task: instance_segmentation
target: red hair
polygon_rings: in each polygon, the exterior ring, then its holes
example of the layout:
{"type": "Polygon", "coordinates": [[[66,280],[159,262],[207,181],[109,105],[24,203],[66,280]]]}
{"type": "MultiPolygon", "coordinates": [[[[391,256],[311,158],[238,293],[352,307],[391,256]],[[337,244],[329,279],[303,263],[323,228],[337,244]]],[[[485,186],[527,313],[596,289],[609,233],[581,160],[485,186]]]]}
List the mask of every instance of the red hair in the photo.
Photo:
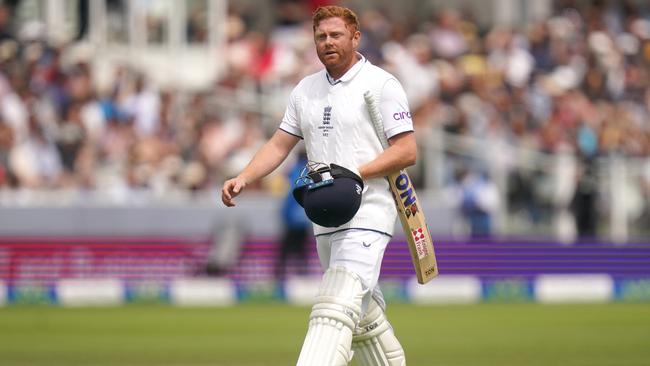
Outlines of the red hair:
{"type": "Polygon", "coordinates": [[[353,34],[361,29],[359,23],[357,16],[353,11],[348,8],[334,5],[324,6],[319,7],[314,11],[313,16],[313,31],[317,28],[321,21],[325,19],[337,17],[342,19],[353,34]]]}

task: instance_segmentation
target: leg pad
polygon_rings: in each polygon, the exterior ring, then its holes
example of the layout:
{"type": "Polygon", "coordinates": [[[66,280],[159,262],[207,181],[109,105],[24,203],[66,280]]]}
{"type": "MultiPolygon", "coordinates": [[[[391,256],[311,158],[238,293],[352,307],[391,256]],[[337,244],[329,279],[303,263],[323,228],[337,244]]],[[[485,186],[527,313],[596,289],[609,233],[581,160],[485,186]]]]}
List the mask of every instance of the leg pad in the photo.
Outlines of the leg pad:
{"type": "Polygon", "coordinates": [[[352,358],[351,347],[353,332],[359,322],[362,299],[366,292],[359,276],[342,267],[329,268],[324,275],[310,317],[309,328],[296,366],[346,366],[352,358]]]}
{"type": "Polygon", "coordinates": [[[355,330],[353,337],[352,347],[358,366],[406,366],[404,350],[395,336],[392,328],[385,316],[383,309],[372,299],[365,315],[355,330]]]}

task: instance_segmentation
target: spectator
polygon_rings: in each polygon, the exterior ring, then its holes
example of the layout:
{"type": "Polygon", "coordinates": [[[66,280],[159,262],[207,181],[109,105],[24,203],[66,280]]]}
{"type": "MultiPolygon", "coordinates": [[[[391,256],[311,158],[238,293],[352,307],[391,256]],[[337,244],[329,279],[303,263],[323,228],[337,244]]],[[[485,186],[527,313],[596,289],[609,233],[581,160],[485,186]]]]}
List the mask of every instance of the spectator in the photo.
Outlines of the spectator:
{"type": "Polygon", "coordinates": [[[14,40],[14,33],[12,29],[12,25],[10,21],[12,18],[11,9],[6,5],[3,2],[0,6],[0,43],[7,40],[14,40]]]}
{"type": "Polygon", "coordinates": [[[4,124],[0,116],[0,188],[10,187],[14,185],[12,177],[13,173],[10,168],[9,155],[11,148],[13,144],[13,131],[8,125],[4,124]]]}
{"type": "MultiPolygon", "coordinates": [[[[110,82],[99,87],[97,80],[104,79],[90,62],[78,62],[73,44],[52,45],[42,40],[42,26],[18,24],[15,8],[18,1],[4,1],[0,6],[0,181],[6,186],[47,188],[129,186],[160,190],[179,189],[202,190],[239,168],[266,133],[264,122],[282,117],[274,114],[275,100],[282,106],[292,85],[319,65],[312,48],[310,12],[317,0],[306,4],[282,0],[277,23],[269,25],[252,4],[230,4],[227,23],[227,69],[216,82],[216,88],[193,93],[162,92],[139,71],[118,65],[110,82]],[[242,105],[228,107],[216,102],[227,89],[242,105]]],[[[593,2],[566,2],[545,19],[539,19],[521,28],[500,26],[484,27],[466,13],[443,9],[429,22],[428,13],[406,18],[371,7],[359,13],[364,33],[361,49],[372,61],[392,71],[400,80],[408,96],[419,139],[430,139],[435,128],[460,137],[469,136],[484,142],[476,156],[494,156],[482,146],[496,146],[495,150],[513,146],[554,155],[566,145],[574,156],[588,164],[610,154],[649,159],[650,144],[650,26],[646,5],[593,2]]],[[[533,223],[543,219],[542,206],[552,204],[551,192],[537,176],[540,170],[525,171],[514,165],[518,157],[506,150],[489,168],[500,190],[507,186],[496,176],[508,176],[518,184],[509,187],[509,208],[529,210],[533,223]]],[[[126,30],[125,1],[109,1],[108,39],[119,40],[126,30]]],[[[207,38],[206,18],[190,8],[187,34],[191,42],[201,42],[207,38]]],[[[454,174],[454,164],[440,168],[440,178],[454,174]]],[[[589,173],[598,176],[598,165],[593,165],[589,173]]],[[[579,230],[590,233],[589,224],[579,230]]],[[[578,181],[578,195],[584,189],[578,181]]]]}
{"type": "Polygon", "coordinates": [[[292,166],[288,174],[288,179],[290,186],[282,204],[281,213],[283,227],[279,253],[275,263],[275,279],[279,281],[284,281],[287,268],[288,260],[293,259],[299,274],[305,274],[307,270],[308,259],[306,247],[312,225],[305,213],[303,208],[297,203],[292,194],[293,189],[296,181],[307,164],[307,157],[305,151],[299,153],[297,160],[292,166]]]}
{"type": "Polygon", "coordinates": [[[449,60],[457,58],[467,51],[467,43],[461,31],[461,26],[462,20],[461,15],[458,11],[451,9],[445,9],[438,14],[438,18],[436,24],[429,33],[429,37],[436,56],[449,60]]]}
{"type": "Polygon", "coordinates": [[[146,85],[144,76],[138,76],[135,81],[133,94],[128,95],[125,99],[122,106],[123,110],[133,118],[135,131],[140,137],[145,138],[150,136],[155,133],[158,128],[160,112],[160,100],[158,92],[146,85]]]}
{"type": "Polygon", "coordinates": [[[22,141],[15,144],[10,153],[10,170],[14,172],[18,180],[19,185],[28,188],[55,188],[60,186],[60,182],[62,170],[62,165],[60,156],[55,144],[45,134],[43,129],[37,122],[34,115],[29,116],[28,132],[28,136],[22,141]]]}
{"type": "Polygon", "coordinates": [[[81,108],[80,104],[72,104],[66,109],[62,123],[59,127],[55,139],[55,143],[59,152],[64,173],[69,176],[74,175],[76,168],[76,163],[80,152],[86,140],[86,132],[81,120],[81,108]]]}
{"type": "Polygon", "coordinates": [[[463,167],[456,170],[455,180],[449,192],[452,201],[465,219],[469,230],[469,234],[473,237],[487,237],[493,234],[495,214],[500,204],[500,200],[498,190],[495,184],[484,174],[475,172],[463,167]]]}
{"type": "Polygon", "coordinates": [[[592,166],[587,165],[581,167],[577,180],[577,185],[575,189],[575,193],[571,202],[571,209],[575,218],[578,237],[585,238],[594,238],[597,234],[597,192],[597,188],[592,166]]]}

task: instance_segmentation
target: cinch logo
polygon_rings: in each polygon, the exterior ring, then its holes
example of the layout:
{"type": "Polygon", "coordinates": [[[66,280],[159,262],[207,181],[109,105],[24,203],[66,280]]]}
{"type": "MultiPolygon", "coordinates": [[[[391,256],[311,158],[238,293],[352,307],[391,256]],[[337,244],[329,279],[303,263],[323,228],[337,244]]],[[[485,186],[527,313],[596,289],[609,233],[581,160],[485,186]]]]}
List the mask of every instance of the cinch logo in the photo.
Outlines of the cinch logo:
{"type": "Polygon", "coordinates": [[[405,207],[409,207],[416,202],[416,198],[408,177],[405,173],[401,173],[395,180],[394,184],[400,192],[400,196],[405,207]]]}
{"type": "Polygon", "coordinates": [[[407,111],[403,111],[401,112],[397,112],[393,114],[393,118],[396,120],[400,120],[407,119],[405,118],[411,119],[411,113],[407,111]]]}

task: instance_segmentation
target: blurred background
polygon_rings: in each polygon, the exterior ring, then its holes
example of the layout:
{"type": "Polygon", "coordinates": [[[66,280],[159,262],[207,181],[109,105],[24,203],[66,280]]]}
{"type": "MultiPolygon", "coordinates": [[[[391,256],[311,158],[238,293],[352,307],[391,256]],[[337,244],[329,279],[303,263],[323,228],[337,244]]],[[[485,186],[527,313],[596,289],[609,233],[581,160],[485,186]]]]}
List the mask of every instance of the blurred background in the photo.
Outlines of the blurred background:
{"type": "Polygon", "coordinates": [[[371,62],[395,74],[407,92],[420,150],[417,165],[409,170],[435,240],[441,276],[426,286],[415,285],[410,260],[400,226],[386,254],[381,279],[389,301],[412,303],[541,302],[650,302],[650,5],[647,1],[567,0],[399,0],[301,1],[205,0],[0,0],[0,305],[58,304],[76,306],[142,303],[219,306],[247,302],[308,304],[316,290],[320,271],[308,225],[299,218],[286,195],[300,160],[299,148],[276,172],[247,190],[233,210],[219,203],[222,181],[237,174],[278,126],[291,90],[301,78],[322,68],[313,48],[311,14],[319,4],[349,5],[359,16],[363,35],[360,50],[371,62]]]}

